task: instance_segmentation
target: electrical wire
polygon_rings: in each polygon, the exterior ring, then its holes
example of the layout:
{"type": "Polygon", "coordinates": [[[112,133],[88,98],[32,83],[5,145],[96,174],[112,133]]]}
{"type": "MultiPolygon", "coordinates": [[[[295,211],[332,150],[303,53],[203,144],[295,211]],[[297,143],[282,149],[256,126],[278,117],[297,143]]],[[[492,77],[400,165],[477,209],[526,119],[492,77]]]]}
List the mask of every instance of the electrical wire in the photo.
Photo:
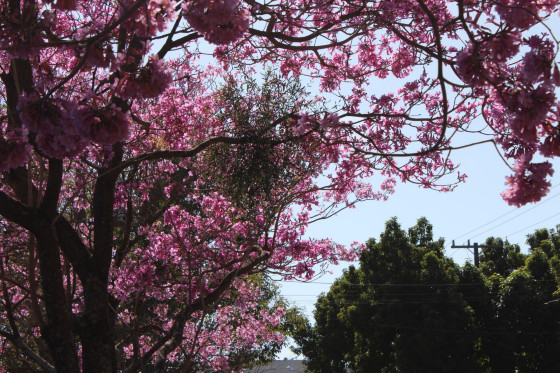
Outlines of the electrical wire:
{"type": "MultiPolygon", "coordinates": [[[[423,287],[446,286],[459,286],[482,286],[487,284],[483,282],[463,283],[426,283],[422,284],[414,283],[362,283],[358,284],[354,283],[342,283],[338,282],[337,285],[356,286],[380,286],[395,287],[399,286],[408,287],[423,287]]],[[[336,282],[306,282],[294,280],[287,280],[282,282],[292,283],[320,285],[334,285],[336,282]]],[[[555,282],[555,280],[540,280],[533,279],[526,281],[531,283],[536,282],[555,282]]]]}
{"type": "MultiPolygon", "coordinates": [[[[473,237],[473,239],[482,235],[497,228],[510,221],[528,212],[534,208],[535,208],[539,205],[535,205],[530,209],[526,210],[515,216],[491,228],[482,232],[477,235],[473,237]]],[[[546,201],[543,201],[543,203],[548,201],[553,198],[559,195],[560,195],[560,193],[557,194],[546,201]]]]}
{"type": "Polygon", "coordinates": [[[556,214],[551,216],[532,225],[522,229],[510,234],[506,235],[506,239],[508,236],[512,236],[525,230],[533,227],[551,219],[559,215],[560,215],[560,213],[558,213],[556,214]]]}
{"type": "MultiPolygon", "coordinates": [[[[300,300],[295,300],[294,304],[317,304],[317,298],[321,297],[325,303],[340,306],[355,306],[362,305],[372,307],[382,306],[387,305],[391,306],[421,304],[437,304],[441,305],[455,303],[471,305],[479,303],[488,303],[496,300],[496,296],[491,294],[471,294],[471,295],[460,293],[448,294],[436,293],[428,294],[424,293],[414,294],[400,294],[396,293],[390,294],[374,294],[348,293],[337,293],[335,298],[322,295],[313,296],[307,295],[299,295],[309,297],[314,299],[300,300]],[[455,295],[451,299],[449,295],[455,295]]],[[[508,303],[513,302],[520,306],[534,305],[538,303],[542,305],[551,305],[558,301],[558,299],[546,300],[548,299],[538,299],[533,295],[528,295],[526,291],[508,291],[508,297],[511,297],[508,303]]],[[[289,297],[296,297],[296,295],[292,295],[289,297]]]]}
{"type": "MultiPolygon", "coordinates": [[[[530,211],[560,195],[560,192],[542,201],[531,207],[523,211],[517,215],[481,233],[474,237],[477,237],[502,225],[530,211]]],[[[468,235],[469,234],[474,232],[485,227],[494,222],[514,212],[518,211],[520,209],[516,208],[504,214],[503,214],[496,218],[474,229],[455,238],[454,240],[457,240],[468,235]]],[[[560,184],[556,184],[556,185],[550,188],[551,190],[559,186],[560,184]]]]}
{"type": "Polygon", "coordinates": [[[542,335],[560,335],[560,332],[556,331],[535,331],[527,332],[529,331],[511,330],[491,330],[461,329],[452,329],[434,328],[420,327],[404,325],[400,325],[380,324],[376,323],[374,327],[381,327],[398,329],[405,330],[416,330],[438,332],[450,333],[459,334],[482,335],[533,335],[537,336],[542,335]]]}

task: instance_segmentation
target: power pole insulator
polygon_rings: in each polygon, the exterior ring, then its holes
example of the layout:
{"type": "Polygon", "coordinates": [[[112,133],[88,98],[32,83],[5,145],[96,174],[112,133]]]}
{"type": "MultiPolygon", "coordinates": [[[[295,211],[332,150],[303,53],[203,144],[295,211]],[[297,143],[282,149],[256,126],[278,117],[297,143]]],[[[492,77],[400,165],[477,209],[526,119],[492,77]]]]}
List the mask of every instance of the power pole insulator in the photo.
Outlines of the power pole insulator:
{"type": "Polygon", "coordinates": [[[479,268],[479,253],[478,249],[481,248],[499,248],[502,246],[490,245],[480,245],[475,242],[471,247],[470,240],[467,241],[467,245],[455,245],[455,243],[453,239],[452,242],[451,248],[466,248],[468,249],[473,248],[474,257],[474,261],[475,267],[479,268]]]}

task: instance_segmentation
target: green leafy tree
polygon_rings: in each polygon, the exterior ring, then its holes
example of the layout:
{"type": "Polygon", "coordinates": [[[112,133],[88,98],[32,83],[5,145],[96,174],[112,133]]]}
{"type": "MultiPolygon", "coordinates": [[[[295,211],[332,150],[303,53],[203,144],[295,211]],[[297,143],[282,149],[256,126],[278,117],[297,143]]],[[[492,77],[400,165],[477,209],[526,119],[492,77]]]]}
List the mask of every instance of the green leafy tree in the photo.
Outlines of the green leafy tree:
{"type": "Polygon", "coordinates": [[[350,268],[331,288],[329,292],[320,297],[315,310],[315,325],[303,342],[302,350],[309,360],[307,367],[309,372],[337,372],[349,367],[358,372],[475,372],[479,370],[474,336],[466,332],[473,323],[472,311],[463,300],[457,289],[460,279],[460,268],[443,255],[443,240],[433,241],[432,227],[425,218],[419,219],[417,225],[405,232],[394,218],[387,222],[385,231],[378,242],[372,239],[368,241],[367,248],[361,255],[359,269],[350,268]]]}
{"type": "Polygon", "coordinates": [[[552,372],[557,370],[560,365],[560,305],[557,300],[558,282],[558,275],[554,267],[558,260],[557,252],[554,248],[558,241],[557,236],[550,231],[547,237],[544,230],[539,230],[527,238],[530,245],[530,254],[526,259],[525,264],[507,278],[502,289],[501,295],[502,317],[510,322],[509,329],[515,331],[515,355],[516,367],[519,372],[552,372]]]}
{"type": "Polygon", "coordinates": [[[419,219],[416,225],[405,232],[394,217],[386,223],[386,228],[378,241],[370,238],[360,258],[360,268],[351,267],[334,283],[329,292],[320,296],[315,309],[315,326],[311,326],[308,321],[300,322],[295,334],[299,352],[308,357],[307,372],[345,372],[349,367],[357,372],[460,372],[511,373],[556,372],[560,363],[560,236],[557,231],[542,229],[528,236],[529,254],[522,253],[519,246],[493,237],[487,239],[480,258],[480,267],[467,263],[461,268],[443,254],[443,239],[433,241],[432,227],[425,218],[419,219]]]}
{"type": "Polygon", "coordinates": [[[350,319],[356,322],[360,322],[360,316],[357,312],[356,304],[359,300],[359,292],[355,291],[359,281],[360,271],[351,266],[331,287],[329,292],[320,296],[317,302],[314,314],[316,326],[312,327],[309,321],[302,323],[292,336],[297,346],[294,352],[300,353],[307,357],[307,371],[314,372],[345,372],[349,364],[349,358],[355,345],[354,340],[354,330],[347,327],[350,319]]]}
{"type": "Polygon", "coordinates": [[[512,245],[497,238],[488,238],[485,244],[494,247],[484,248],[479,269],[467,264],[462,269],[460,291],[472,310],[475,320],[472,331],[477,335],[480,346],[479,359],[486,372],[554,372],[560,364],[560,346],[559,339],[560,305],[557,301],[558,278],[557,263],[558,236],[553,231],[539,230],[527,237],[530,248],[529,255],[522,254],[518,245],[512,245]]]}
{"type": "Polygon", "coordinates": [[[527,255],[522,254],[519,245],[513,245],[508,242],[504,242],[499,238],[490,237],[486,240],[485,245],[480,256],[480,267],[486,277],[496,274],[506,277],[519,267],[523,266],[527,255]]]}
{"type": "Polygon", "coordinates": [[[526,255],[522,254],[518,245],[513,245],[498,238],[490,237],[485,241],[485,245],[480,256],[480,268],[467,262],[461,269],[459,291],[473,313],[474,322],[468,332],[475,336],[479,347],[477,354],[477,358],[480,364],[486,372],[515,372],[515,335],[511,332],[509,322],[503,315],[503,306],[501,299],[505,279],[517,269],[525,264],[526,255]]]}

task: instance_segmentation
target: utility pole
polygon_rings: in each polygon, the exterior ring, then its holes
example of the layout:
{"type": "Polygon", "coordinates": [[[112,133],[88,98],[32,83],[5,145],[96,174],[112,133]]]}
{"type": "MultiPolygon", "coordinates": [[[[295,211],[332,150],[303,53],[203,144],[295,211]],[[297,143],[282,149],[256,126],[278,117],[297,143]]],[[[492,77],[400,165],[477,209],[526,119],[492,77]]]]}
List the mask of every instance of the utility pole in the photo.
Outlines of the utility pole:
{"type": "Polygon", "coordinates": [[[474,250],[474,261],[475,267],[479,268],[479,254],[478,249],[481,248],[499,248],[502,246],[488,245],[480,245],[475,242],[471,247],[470,240],[467,241],[467,245],[455,245],[455,243],[453,239],[452,242],[451,248],[465,248],[469,249],[473,248],[474,250]]]}

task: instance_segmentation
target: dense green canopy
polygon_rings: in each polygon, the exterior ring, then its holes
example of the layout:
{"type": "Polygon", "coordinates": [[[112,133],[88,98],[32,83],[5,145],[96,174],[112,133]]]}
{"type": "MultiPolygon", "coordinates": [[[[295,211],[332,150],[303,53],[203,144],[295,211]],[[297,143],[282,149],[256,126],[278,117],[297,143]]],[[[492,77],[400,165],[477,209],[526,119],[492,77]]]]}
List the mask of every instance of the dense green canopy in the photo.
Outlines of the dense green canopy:
{"type": "Polygon", "coordinates": [[[425,218],[419,219],[416,225],[405,232],[394,217],[386,223],[386,229],[378,241],[370,239],[360,259],[359,268],[351,267],[334,283],[328,293],[320,296],[315,309],[315,326],[300,327],[295,340],[308,360],[308,372],[344,372],[349,368],[358,372],[554,372],[560,364],[560,303],[557,299],[560,268],[560,238],[553,231],[541,230],[529,236],[530,253],[522,254],[519,247],[495,238],[488,238],[481,254],[479,269],[468,263],[461,267],[443,255],[443,239],[433,240],[432,227],[425,218]]]}

